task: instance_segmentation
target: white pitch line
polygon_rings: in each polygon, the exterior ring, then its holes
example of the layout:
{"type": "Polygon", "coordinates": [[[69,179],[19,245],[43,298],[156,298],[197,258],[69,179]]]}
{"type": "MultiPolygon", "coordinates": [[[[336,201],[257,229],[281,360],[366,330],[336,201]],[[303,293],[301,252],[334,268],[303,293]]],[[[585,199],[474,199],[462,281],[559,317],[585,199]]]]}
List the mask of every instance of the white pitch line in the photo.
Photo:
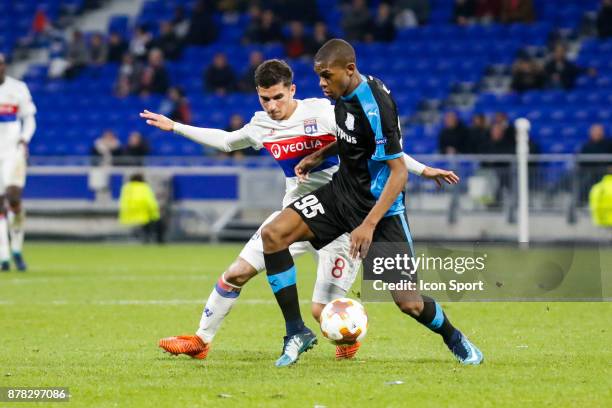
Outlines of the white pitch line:
{"type": "MultiPolygon", "coordinates": [[[[54,300],[46,302],[28,302],[27,305],[42,305],[65,306],[63,305],[75,306],[79,305],[112,306],[146,305],[171,305],[194,304],[205,305],[205,299],[192,299],[188,300],[184,299],[160,299],[142,300],[112,299],[110,300],[103,300],[87,302],[76,302],[64,300],[54,300]]],[[[245,304],[254,305],[258,304],[267,305],[272,305],[276,304],[276,301],[272,299],[246,299],[238,301],[238,304],[245,304]]],[[[0,300],[0,305],[5,305],[10,306],[24,304],[19,302],[4,300],[0,300]]],[[[309,304],[311,301],[301,300],[300,304],[309,304]]]]}
{"type": "Polygon", "coordinates": [[[52,283],[58,283],[66,281],[90,281],[95,279],[96,282],[105,281],[187,281],[209,281],[217,278],[216,276],[196,275],[189,275],[185,276],[181,275],[155,276],[137,275],[107,276],[101,275],[93,277],[74,276],[46,278],[13,278],[3,282],[5,283],[17,285],[28,284],[35,284],[39,283],[43,284],[52,283]]]}

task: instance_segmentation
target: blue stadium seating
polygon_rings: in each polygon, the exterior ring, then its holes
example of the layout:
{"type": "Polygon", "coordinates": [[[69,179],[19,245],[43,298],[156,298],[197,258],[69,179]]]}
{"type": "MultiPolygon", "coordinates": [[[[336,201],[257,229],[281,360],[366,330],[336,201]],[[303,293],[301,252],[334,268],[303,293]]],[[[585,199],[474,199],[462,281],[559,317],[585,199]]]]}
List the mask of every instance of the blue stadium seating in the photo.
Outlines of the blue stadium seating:
{"type": "MultiPolygon", "coordinates": [[[[461,27],[450,24],[453,0],[431,0],[432,10],[429,25],[400,31],[395,42],[355,44],[361,71],[380,77],[393,92],[402,117],[411,117],[423,99],[446,99],[454,84],[466,82],[478,84],[491,64],[512,64],[518,51],[527,46],[544,46],[555,28],[576,28],[584,12],[598,9],[598,0],[567,0],[561,5],[555,0],[535,0],[539,22],[532,24],[496,24],[461,27]]],[[[47,79],[47,66],[35,65],[30,67],[25,78],[39,108],[39,127],[31,148],[34,155],[78,155],[87,153],[93,141],[106,128],[114,129],[124,141],[131,130],[141,130],[150,141],[155,155],[198,155],[203,152],[199,146],[177,138],[169,138],[143,124],[137,115],[144,108],[155,109],[161,104],[161,96],[116,98],[111,95],[118,69],[117,65],[109,64],[97,69],[88,69],[72,81],[51,81],[47,79]]],[[[480,93],[473,109],[462,112],[463,117],[479,112],[507,111],[512,118],[525,115],[533,121],[533,136],[543,152],[574,152],[586,138],[589,125],[594,121],[612,124],[612,42],[589,38],[583,42],[577,62],[582,65],[596,68],[600,74],[596,77],[580,76],[575,89],[570,91],[546,90],[504,95],[480,93]]],[[[179,61],[167,63],[172,82],[183,86],[190,97],[195,124],[225,128],[231,114],[237,112],[248,118],[260,106],[255,95],[232,94],[222,97],[205,93],[202,86],[202,72],[217,52],[225,52],[237,71],[246,66],[251,50],[261,50],[267,58],[286,57],[282,45],[242,46],[239,41],[248,23],[248,15],[243,15],[226,25],[218,15],[217,21],[222,27],[219,42],[206,47],[187,47],[179,61]]],[[[18,2],[0,2],[0,50],[11,50],[17,33],[27,33],[37,3],[45,5],[51,17],[57,15],[61,1],[44,1],[25,0],[18,2]]],[[[182,4],[189,11],[189,0],[147,0],[135,22],[125,16],[113,16],[107,28],[128,37],[133,23],[146,23],[152,28],[172,14],[175,5],[182,4]]],[[[404,126],[407,150],[416,153],[436,152],[438,126],[404,126]]],[[[309,61],[295,60],[290,62],[295,71],[299,97],[321,96],[309,61]]],[[[339,33],[340,10],[328,1],[320,0],[318,4],[333,33],[339,33]]],[[[78,4],[83,0],[69,0],[78,4]]]]}

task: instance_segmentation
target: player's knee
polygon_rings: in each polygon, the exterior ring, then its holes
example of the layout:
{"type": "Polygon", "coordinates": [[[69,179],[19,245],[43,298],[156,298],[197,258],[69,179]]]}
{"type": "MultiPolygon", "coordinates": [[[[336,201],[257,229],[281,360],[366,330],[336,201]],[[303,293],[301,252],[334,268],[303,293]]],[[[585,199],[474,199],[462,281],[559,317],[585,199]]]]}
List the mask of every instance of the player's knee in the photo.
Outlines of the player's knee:
{"type": "Polygon", "coordinates": [[[9,208],[12,212],[17,213],[21,211],[21,200],[16,198],[13,198],[9,197],[8,200],[8,204],[9,208]]]}
{"type": "Polygon", "coordinates": [[[325,305],[318,303],[312,303],[311,308],[311,312],[314,319],[318,322],[320,322],[320,317],[323,309],[325,305]]]}
{"type": "Polygon", "coordinates": [[[274,223],[270,223],[263,227],[261,234],[262,240],[264,244],[264,249],[271,251],[278,251],[288,247],[285,234],[283,234],[282,230],[274,223]]]}
{"type": "Polygon", "coordinates": [[[413,317],[416,317],[420,315],[423,309],[423,302],[415,300],[416,301],[404,301],[396,302],[396,304],[400,310],[404,313],[409,315],[413,317]]]}
{"type": "Polygon", "coordinates": [[[244,285],[253,277],[257,274],[257,271],[250,265],[244,261],[235,261],[225,272],[223,276],[225,280],[229,283],[233,285],[242,287],[244,285]]]}

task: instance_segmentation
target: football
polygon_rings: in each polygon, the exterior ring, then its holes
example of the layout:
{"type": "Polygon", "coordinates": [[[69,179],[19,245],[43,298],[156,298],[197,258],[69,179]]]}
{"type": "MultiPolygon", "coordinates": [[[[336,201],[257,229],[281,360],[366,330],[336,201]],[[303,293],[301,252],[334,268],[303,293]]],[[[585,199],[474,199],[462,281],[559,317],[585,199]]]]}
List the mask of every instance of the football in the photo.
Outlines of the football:
{"type": "Polygon", "coordinates": [[[321,330],[323,335],[335,344],[350,344],[363,339],[367,333],[368,319],[365,309],[358,301],[347,298],[340,298],[332,301],[325,306],[321,315],[321,330]]]}

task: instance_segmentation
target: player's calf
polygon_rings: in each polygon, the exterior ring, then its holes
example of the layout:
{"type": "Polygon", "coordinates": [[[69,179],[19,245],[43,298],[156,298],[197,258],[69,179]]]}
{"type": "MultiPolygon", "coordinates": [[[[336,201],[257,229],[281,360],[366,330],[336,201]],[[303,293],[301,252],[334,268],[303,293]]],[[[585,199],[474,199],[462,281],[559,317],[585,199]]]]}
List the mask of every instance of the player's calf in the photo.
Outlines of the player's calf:
{"type": "Polygon", "coordinates": [[[392,292],[393,296],[397,305],[401,311],[409,315],[432,331],[442,336],[445,343],[454,356],[463,364],[471,364],[476,365],[482,362],[483,356],[479,349],[474,346],[462,333],[453,326],[439,304],[433,299],[426,296],[422,296],[416,292],[392,292]]]}
{"type": "Polygon", "coordinates": [[[5,271],[10,270],[10,260],[9,239],[8,224],[6,207],[4,206],[5,196],[0,195],[0,266],[0,270],[5,271]]]}
{"type": "Polygon", "coordinates": [[[257,270],[247,262],[241,258],[237,258],[222,275],[218,279],[208,298],[201,317],[199,327],[196,333],[205,343],[211,343],[222,322],[229,313],[240,295],[243,285],[247,283],[251,278],[257,274],[257,270]]]}
{"type": "Polygon", "coordinates": [[[6,195],[9,206],[9,211],[7,216],[11,250],[13,256],[13,260],[18,271],[26,271],[27,267],[23,257],[22,252],[24,237],[24,232],[25,212],[22,207],[22,188],[15,186],[9,186],[6,191],[6,195]]]}

